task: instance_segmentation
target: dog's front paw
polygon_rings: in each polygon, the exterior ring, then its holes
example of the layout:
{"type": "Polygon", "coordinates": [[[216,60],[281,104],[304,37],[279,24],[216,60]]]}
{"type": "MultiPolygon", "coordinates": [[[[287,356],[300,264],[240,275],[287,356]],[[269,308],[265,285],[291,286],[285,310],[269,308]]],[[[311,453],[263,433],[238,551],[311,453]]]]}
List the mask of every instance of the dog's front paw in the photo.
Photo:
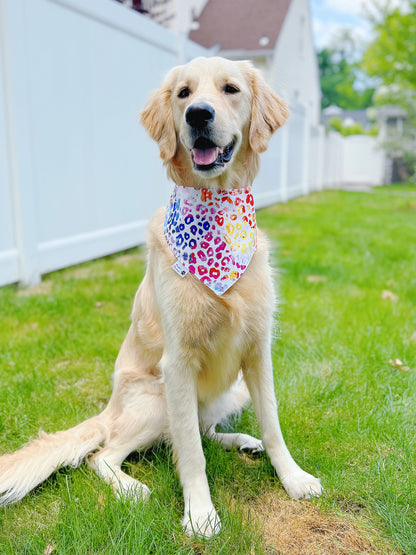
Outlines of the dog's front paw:
{"type": "Polygon", "coordinates": [[[315,497],[320,496],[323,490],[322,486],[319,479],[308,473],[301,470],[299,470],[284,476],[281,479],[282,484],[289,496],[296,500],[304,498],[309,499],[315,497]]]}
{"type": "Polygon", "coordinates": [[[183,530],[190,536],[194,536],[208,538],[212,537],[214,535],[219,533],[221,529],[221,522],[213,506],[207,510],[195,510],[186,512],[182,522],[183,530]]]}

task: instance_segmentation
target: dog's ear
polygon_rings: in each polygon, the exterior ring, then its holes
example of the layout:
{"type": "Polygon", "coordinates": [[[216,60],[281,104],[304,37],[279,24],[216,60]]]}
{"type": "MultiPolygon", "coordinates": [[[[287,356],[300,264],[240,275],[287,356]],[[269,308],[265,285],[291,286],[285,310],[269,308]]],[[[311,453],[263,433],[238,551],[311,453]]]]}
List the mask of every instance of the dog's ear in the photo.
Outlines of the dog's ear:
{"type": "Polygon", "coordinates": [[[161,87],[152,93],[145,107],[140,114],[141,121],[152,139],[158,143],[162,160],[166,163],[175,155],[177,147],[177,141],[172,110],[171,99],[172,89],[176,72],[176,68],[169,73],[161,87]]]}
{"type": "Polygon", "coordinates": [[[258,153],[264,152],[268,148],[268,143],[273,133],[284,124],[289,116],[289,111],[287,103],[280,98],[266,83],[260,73],[252,67],[249,67],[251,81],[252,93],[251,120],[249,132],[249,142],[252,149],[258,153]]]}

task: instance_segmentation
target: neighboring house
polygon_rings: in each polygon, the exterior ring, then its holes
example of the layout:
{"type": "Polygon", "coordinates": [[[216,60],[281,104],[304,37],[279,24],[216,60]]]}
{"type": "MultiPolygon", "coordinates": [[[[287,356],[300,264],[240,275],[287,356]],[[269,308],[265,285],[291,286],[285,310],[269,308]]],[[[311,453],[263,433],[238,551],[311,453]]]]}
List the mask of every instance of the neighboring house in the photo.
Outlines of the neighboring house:
{"type": "Polygon", "coordinates": [[[372,127],[373,123],[369,117],[369,109],[351,110],[345,110],[335,105],[331,105],[322,111],[322,122],[325,126],[329,123],[331,119],[335,117],[341,119],[345,128],[354,124],[361,124],[363,130],[367,130],[372,127]]]}
{"type": "Polygon", "coordinates": [[[376,117],[379,130],[379,136],[381,141],[395,140],[400,139],[403,135],[403,130],[407,117],[406,111],[402,107],[391,105],[378,107],[376,117]]]}
{"type": "Polygon", "coordinates": [[[386,158],[384,177],[387,183],[402,182],[406,181],[408,177],[408,173],[403,156],[403,150],[408,150],[416,152],[416,136],[413,140],[407,136],[404,130],[408,117],[406,111],[399,106],[391,105],[386,105],[378,108],[376,114],[377,124],[379,128],[379,140],[387,149],[389,155],[386,158]]]}
{"type": "Polygon", "coordinates": [[[312,37],[310,9],[308,0],[208,0],[194,26],[199,28],[190,31],[189,38],[205,47],[215,49],[220,55],[232,59],[249,59],[262,70],[267,80],[291,105],[302,104],[307,110],[312,125],[318,125],[320,120],[320,112],[321,92],[318,65],[312,37]]]}

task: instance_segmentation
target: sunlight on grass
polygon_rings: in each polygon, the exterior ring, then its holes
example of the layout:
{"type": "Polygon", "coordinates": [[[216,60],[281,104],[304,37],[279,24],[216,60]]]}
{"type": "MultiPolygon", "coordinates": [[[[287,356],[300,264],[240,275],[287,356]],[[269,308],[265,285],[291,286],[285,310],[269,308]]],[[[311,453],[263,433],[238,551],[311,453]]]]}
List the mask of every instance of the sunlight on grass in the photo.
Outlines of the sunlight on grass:
{"type": "MultiPolygon", "coordinates": [[[[105,485],[86,467],[60,470],[19,504],[0,510],[0,554],[43,553],[48,547],[56,554],[171,553],[278,553],[280,539],[265,526],[268,511],[294,512],[287,531],[297,522],[296,534],[315,537],[339,554],[348,533],[361,553],[416,553],[416,439],[414,418],[416,406],[416,189],[399,187],[378,187],[368,194],[328,191],[258,211],[258,222],[271,238],[273,263],[279,267],[280,307],[273,352],[280,417],[287,442],[298,464],[321,478],[326,490],[323,499],[313,501],[310,514],[285,496],[266,456],[255,457],[223,451],[219,446],[204,440],[208,474],[214,502],[223,520],[223,530],[219,537],[204,542],[189,540],[180,529],[182,498],[169,447],[157,446],[147,453],[131,454],[125,465],[128,472],[148,484],[153,493],[147,504],[118,503],[105,485]],[[327,543],[334,536],[341,547],[327,543]],[[402,367],[388,361],[402,360],[402,367]]],[[[49,432],[66,428],[102,410],[109,398],[114,361],[129,324],[129,315],[135,290],[144,273],[144,249],[138,249],[46,275],[39,289],[25,291],[13,286],[0,288],[0,422],[1,454],[17,448],[42,428],[49,432]]],[[[251,408],[231,427],[257,435],[259,430],[251,408]]],[[[310,553],[318,545],[311,538],[310,553]]]]}

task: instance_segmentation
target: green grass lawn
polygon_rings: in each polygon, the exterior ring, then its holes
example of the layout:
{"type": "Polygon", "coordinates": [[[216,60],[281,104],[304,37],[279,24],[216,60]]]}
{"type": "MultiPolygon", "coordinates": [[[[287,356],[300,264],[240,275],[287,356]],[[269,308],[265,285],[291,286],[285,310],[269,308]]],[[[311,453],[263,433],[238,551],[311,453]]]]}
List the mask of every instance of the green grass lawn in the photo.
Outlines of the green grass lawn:
{"type": "MultiPolygon", "coordinates": [[[[281,299],[274,348],[276,388],[283,431],[293,456],[304,469],[320,477],[326,490],[323,498],[309,502],[288,501],[266,456],[255,457],[224,451],[212,442],[204,441],[208,473],[213,499],[224,525],[220,536],[208,541],[189,540],[181,530],[182,503],[181,492],[169,449],[161,444],[148,452],[131,455],[126,463],[127,471],[147,484],[154,494],[144,505],[116,501],[111,492],[85,464],[78,469],[61,469],[17,505],[0,509],[0,554],[156,554],[347,553],[416,554],[416,187],[378,187],[371,193],[327,191],[258,211],[258,223],[271,239],[281,299]],[[274,525],[277,505],[282,511],[282,525],[290,539],[281,539],[279,518],[274,525]],[[299,546],[303,536],[310,542],[305,550],[299,546]],[[359,540],[348,544],[351,529],[359,540]]],[[[49,432],[70,427],[103,409],[110,395],[112,367],[128,326],[133,295],[144,273],[144,250],[138,249],[47,275],[37,289],[25,291],[13,286],[0,288],[0,454],[17,449],[41,428],[49,432]]],[[[231,427],[257,435],[259,430],[251,408],[231,427]]]]}

